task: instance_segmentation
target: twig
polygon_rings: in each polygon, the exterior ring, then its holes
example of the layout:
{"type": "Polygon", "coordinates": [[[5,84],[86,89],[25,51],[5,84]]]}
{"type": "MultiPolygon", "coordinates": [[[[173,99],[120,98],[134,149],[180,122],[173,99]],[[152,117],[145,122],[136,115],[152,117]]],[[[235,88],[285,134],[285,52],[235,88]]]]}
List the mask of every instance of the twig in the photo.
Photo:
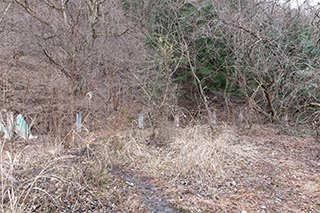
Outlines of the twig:
{"type": "Polygon", "coordinates": [[[1,23],[4,19],[4,18],[6,15],[11,6],[14,1],[15,0],[13,0],[10,2],[9,3],[3,13],[0,19],[0,25],[1,23]]]}

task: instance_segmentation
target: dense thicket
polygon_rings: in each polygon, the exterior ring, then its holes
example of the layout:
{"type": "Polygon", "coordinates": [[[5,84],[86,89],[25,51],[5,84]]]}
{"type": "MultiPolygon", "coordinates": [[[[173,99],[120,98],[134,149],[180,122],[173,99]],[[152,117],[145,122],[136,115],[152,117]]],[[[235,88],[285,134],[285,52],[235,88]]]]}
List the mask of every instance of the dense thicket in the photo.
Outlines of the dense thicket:
{"type": "Polygon", "coordinates": [[[319,120],[320,92],[320,61],[320,29],[319,6],[310,6],[307,1],[299,8],[293,9],[290,4],[277,1],[248,0],[244,1],[150,0],[119,0],[101,1],[97,0],[59,1],[16,0],[1,2],[0,31],[2,58],[1,88],[2,96],[1,108],[14,108],[21,113],[38,115],[49,122],[47,129],[57,129],[71,121],[77,111],[86,111],[103,120],[107,117],[118,117],[121,122],[130,124],[138,111],[148,112],[151,125],[167,120],[170,115],[176,115],[181,107],[192,109],[205,109],[208,114],[222,106],[226,114],[232,114],[233,109],[240,105],[245,117],[250,120],[249,114],[256,111],[265,121],[303,123],[319,120]],[[92,100],[86,100],[92,94],[92,100]]]}
{"type": "Polygon", "coordinates": [[[282,3],[278,1],[259,1],[255,0],[239,1],[178,1],[166,0],[160,1],[127,1],[126,5],[133,11],[137,11],[140,5],[144,8],[153,7],[152,13],[148,14],[148,21],[146,26],[150,34],[151,44],[157,51],[167,66],[174,82],[181,86],[180,92],[186,98],[191,97],[194,101],[199,96],[215,97],[223,92],[226,106],[237,100],[245,101],[249,107],[273,122],[288,121],[302,122],[316,119],[319,110],[320,86],[319,70],[320,42],[319,7],[309,5],[307,1],[299,8],[291,8],[290,3],[282,3]],[[191,91],[196,91],[195,95],[191,91]]]}

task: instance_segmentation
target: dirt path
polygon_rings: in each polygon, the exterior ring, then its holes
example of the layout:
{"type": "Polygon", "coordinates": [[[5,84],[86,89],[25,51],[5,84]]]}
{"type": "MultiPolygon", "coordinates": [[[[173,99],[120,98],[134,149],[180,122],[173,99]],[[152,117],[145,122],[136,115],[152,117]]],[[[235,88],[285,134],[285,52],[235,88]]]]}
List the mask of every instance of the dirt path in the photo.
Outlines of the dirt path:
{"type": "Polygon", "coordinates": [[[111,170],[111,174],[115,177],[123,181],[131,187],[131,193],[136,193],[137,197],[139,201],[139,208],[143,209],[143,211],[153,213],[159,213],[157,212],[166,213],[175,213],[181,211],[175,208],[170,204],[169,199],[164,193],[162,189],[151,181],[150,178],[142,175],[136,174],[132,171],[129,171],[119,167],[115,167],[111,170]]]}
{"type": "MultiPolygon", "coordinates": [[[[39,190],[34,190],[24,198],[27,202],[23,203],[22,208],[32,212],[47,212],[51,210],[55,212],[152,212],[168,213],[179,212],[225,212],[248,213],[252,212],[265,213],[269,212],[316,213],[320,212],[320,145],[312,136],[299,136],[287,135],[276,128],[255,127],[249,130],[228,130],[228,134],[221,134],[223,139],[230,135],[230,141],[222,140],[219,158],[212,158],[211,152],[204,152],[208,158],[199,158],[199,155],[185,157],[180,167],[175,167],[179,150],[171,147],[155,147],[134,141],[128,141],[128,137],[123,137],[123,142],[112,138],[108,140],[100,139],[90,144],[81,143],[75,147],[66,149],[61,145],[51,143],[31,143],[27,145],[22,143],[7,143],[2,156],[2,170],[8,179],[2,182],[1,186],[21,196],[30,186],[30,180],[35,180],[37,189],[45,189],[47,197],[39,190]],[[204,168],[200,176],[195,169],[183,176],[176,175],[189,164],[196,162],[199,168],[203,159],[210,163],[221,159],[221,170],[209,170],[204,168]],[[164,159],[170,154],[170,162],[164,159]],[[215,176],[219,171],[222,176],[215,176]],[[51,202],[54,197],[56,202],[51,202]]],[[[190,140],[201,145],[202,149],[207,149],[211,142],[211,136],[205,146],[200,144],[199,140],[190,140]]],[[[10,197],[8,192],[5,205],[9,205],[10,197]]],[[[179,148],[190,145],[184,142],[179,148]]],[[[183,155],[189,154],[189,148],[183,155]]],[[[20,209],[21,205],[14,208],[20,209]]]]}
{"type": "Polygon", "coordinates": [[[211,183],[208,189],[200,189],[195,185],[176,185],[172,188],[167,190],[172,198],[171,202],[178,203],[185,209],[190,212],[262,212],[320,212],[320,144],[316,142],[313,137],[309,136],[299,137],[280,134],[278,130],[273,128],[267,130],[255,129],[239,134],[239,142],[241,146],[254,146],[257,153],[256,158],[252,159],[229,159],[230,165],[225,168],[226,173],[226,179],[221,182],[211,183]]]}
{"type": "Polygon", "coordinates": [[[267,134],[255,142],[261,153],[261,161],[252,167],[253,171],[251,176],[255,175],[252,182],[256,185],[255,189],[258,191],[262,191],[264,203],[263,205],[270,210],[274,211],[309,212],[320,212],[320,147],[318,143],[314,142],[314,139],[310,137],[291,137],[283,135],[276,136],[268,135],[267,134]]]}
{"type": "Polygon", "coordinates": [[[207,188],[197,185],[195,180],[191,180],[190,183],[177,183],[173,184],[164,178],[153,176],[127,168],[114,167],[110,172],[114,177],[123,181],[126,185],[130,187],[129,191],[128,200],[135,202],[139,212],[240,212],[258,212],[262,213],[271,212],[320,212],[320,144],[315,141],[313,137],[309,136],[289,136],[282,133],[277,128],[253,129],[237,132],[240,146],[249,146],[254,147],[257,154],[254,159],[238,159],[230,157],[226,159],[225,176],[223,180],[215,182],[209,183],[207,188]]]}
{"type": "Polygon", "coordinates": [[[241,143],[247,143],[252,144],[256,147],[259,154],[258,158],[254,161],[244,163],[241,168],[230,168],[230,178],[234,183],[232,187],[228,187],[220,193],[220,200],[226,200],[226,203],[221,202],[225,208],[230,208],[234,211],[242,210],[246,212],[320,212],[320,145],[310,136],[299,137],[280,134],[279,131],[273,128],[267,128],[263,130],[252,129],[241,136],[241,143]]]}

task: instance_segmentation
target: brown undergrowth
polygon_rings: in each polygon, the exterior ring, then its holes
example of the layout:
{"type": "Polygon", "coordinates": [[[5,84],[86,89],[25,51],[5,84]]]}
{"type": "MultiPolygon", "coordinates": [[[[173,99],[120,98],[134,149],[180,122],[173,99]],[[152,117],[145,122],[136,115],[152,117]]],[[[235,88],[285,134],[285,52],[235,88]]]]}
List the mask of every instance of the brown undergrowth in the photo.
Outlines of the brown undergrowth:
{"type": "Polygon", "coordinates": [[[319,146],[308,137],[283,135],[277,128],[256,126],[248,130],[223,126],[217,126],[213,134],[208,126],[191,126],[193,127],[138,130],[134,129],[115,133],[97,132],[81,137],[77,135],[67,148],[62,141],[44,137],[33,142],[1,141],[1,212],[144,212],[249,212],[317,212],[319,208],[319,146]]]}

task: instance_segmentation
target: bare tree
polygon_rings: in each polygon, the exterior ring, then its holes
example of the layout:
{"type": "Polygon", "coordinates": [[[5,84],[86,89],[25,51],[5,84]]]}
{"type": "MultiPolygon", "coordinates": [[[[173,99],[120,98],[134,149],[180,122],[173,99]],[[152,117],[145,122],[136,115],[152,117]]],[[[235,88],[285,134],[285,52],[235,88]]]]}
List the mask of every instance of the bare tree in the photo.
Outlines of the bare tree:
{"type": "MultiPolygon", "coordinates": [[[[7,11],[9,15],[4,21],[12,21],[11,25],[3,23],[10,35],[3,37],[3,50],[13,51],[13,58],[18,59],[13,66],[15,70],[20,69],[20,75],[25,74],[29,65],[29,75],[34,72],[36,77],[44,79],[44,82],[52,82],[40,91],[33,91],[32,98],[27,96],[21,97],[27,105],[21,108],[29,107],[30,111],[32,105],[31,100],[36,99],[32,102],[43,102],[43,95],[47,97],[52,95],[52,99],[43,105],[42,118],[46,114],[52,119],[53,112],[62,112],[57,117],[60,123],[71,124],[77,110],[87,110],[88,101],[86,97],[88,93],[92,94],[91,110],[96,111],[96,118],[101,117],[101,121],[106,122],[104,118],[114,112],[121,112],[120,108],[130,108],[125,100],[133,97],[135,92],[132,88],[130,75],[144,65],[145,52],[143,31],[132,22],[128,21],[123,11],[121,2],[117,0],[108,1],[94,0],[70,1],[54,1],[16,0],[7,11]],[[61,116],[67,116],[63,120],[61,116]]],[[[12,88],[20,81],[25,80],[22,84],[26,84],[29,80],[15,77],[11,71],[10,78],[15,79],[13,83],[12,88]]],[[[11,105],[22,101],[14,100],[11,105]]],[[[33,110],[39,114],[40,110],[33,110]]],[[[2,6],[5,10],[7,4],[2,6]]],[[[24,111],[20,108],[15,110],[24,111]]],[[[13,72],[18,75],[18,71],[13,72]]],[[[32,82],[37,82],[34,78],[32,82]]]]}

